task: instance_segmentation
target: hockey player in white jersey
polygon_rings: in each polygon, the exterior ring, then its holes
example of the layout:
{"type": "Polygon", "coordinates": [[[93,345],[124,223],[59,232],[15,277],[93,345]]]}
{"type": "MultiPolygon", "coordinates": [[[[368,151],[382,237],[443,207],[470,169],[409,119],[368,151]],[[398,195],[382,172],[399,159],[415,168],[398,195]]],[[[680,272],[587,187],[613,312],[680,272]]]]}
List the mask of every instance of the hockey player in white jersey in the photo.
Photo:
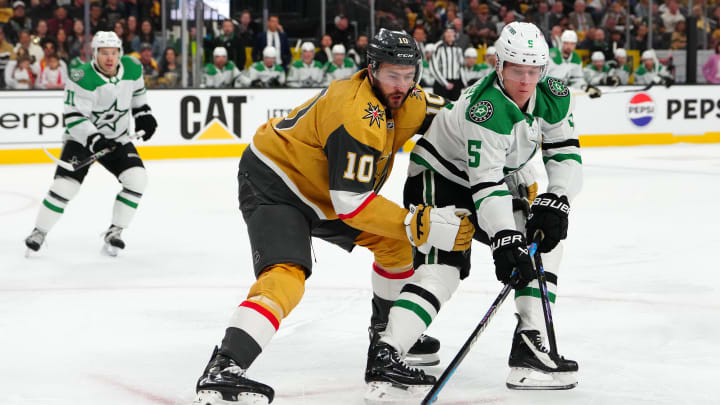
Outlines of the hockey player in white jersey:
{"type": "Polygon", "coordinates": [[[477,61],[478,54],[476,48],[469,47],[464,52],[464,56],[465,62],[461,69],[461,78],[464,88],[472,85],[483,78],[488,75],[491,70],[489,66],[483,63],[479,64],[477,61]]]}
{"type": "Polygon", "coordinates": [[[422,62],[421,83],[422,87],[432,89],[435,80],[430,69],[429,64],[431,60],[436,47],[434,43],[430,43],[425,45],[425,57],[422,62]]]}
{"type": "MultiPolygon", "coordinates": [[[[569,90],[561,80],[544,76],[548,61],[548,48],[541,32],[534,24],[514,22],[505,26],[496,44],[498,61],[495,72],[466,90],[455,104],[444,108],[435,118],[429,129],[412,150],[404,197],[406,206],[413,207],[453,205],[469,211],[476,230],[475,238],[491,247],[497,279],[514,287],[518,322],[513,338],[509,361],[511,371],[505,384],[511,389],[567,389],[576,386],[577,362],[560,357],[552,359],[543,343],[546,336],[544,320],[535,273],[528,251],[528,240],[540,230],[545,235],[540,244],[551,303],[555,303],[558,269],[562,251],[561,240],[566,239],[570,204],[581,188],[582,177],[578,138],[574,132],[573,103],[569,90]],[[537,186],[526,165],[540,149],[549,179],[548,191],[535,197],[537,186]],[[534,378],[539,372],[543,378],[534,378]]],[[[390,312],[387,328],[381,340],[403,353],[430,324],[470,270],[470,251],[452,252],[421,246],[415,252],[416,279],[405,286],[390,312]]],[[[407,390],[387,386],[387,395],[406,395],[407,390]]]]}
{"type": "Polygon", "coordinates": [[[659,62],[653,49],[650,49],[643,52],[641,56],[641,63],[634,73],[634,84],[644,85],[653,84],[662,84],[668,86],[673,82],[672,76],[668,71],[666,67],[659,62]]]}
{"type": "Polygon", "coordinates": [[[584,78],[582,67],[582,60],[575,50],[578,38],[574,30],[565,30],[561,36],[561,49],[553,48],[549,50],[549,56],[550,58],[548,67],[547,76],[557,78],[563,80],[566,85],[575,88],[583,88],[586,84],[584,78]]]}
{"type": "MultiPolygon", "coordinates": [[[[93,62],[80,65],[71,71],[70,80],[65,87],[64,104],[64,119],[66,126],[60,160],[67,162],[80,161],[108,147],[111,151],[99,159],[99,163],[116,176],[122,187],[114,202],[111,225],[104,235],[104,251],[113,256],[126,246],[120,234],[131,222],[146,186],[146,173],[142,162],[130,138],[130,120],[134,118],[135,132],[144,131],[143,140],[148,141],[158,127],[147,101],[141,66],[137,60],[122,54],[122,43],[114,32],[97,32],[92,41],[93,62]]],[[[58,166],[49,191],[42,203],[34,229],[25,241],[28,251],[38,251],[44,242],[46,235],[61,217],[70,200],[76,195],[88,171],[90,166],[71,171],[58,166]]]]}
{"type": "Polygon", "coordinates": [[[591,56],[591,63],[583,69],[585,80],[588,84],[596,86],[603,85],[608,85],[609,72],[610,68],[606,65],[604,54],[600,51],[594,51],[591,56]]]}
{"type": "Polygon", "coordinates": [[[240,82],[243,87],[268,88],[282,87],[285,83],[285,72],[282,65],[276,63],[277,51],[274,46],[266,46],[263,51],[263,60],[253,63],[244,73],[240,78],[240,82]]]}
{"type": "Polygon", "coordinates": [[[301,47],[301,59],[294,62],[290,65],[287,77],[287,87],[300,88],[322,87],[324,76],[325,71],[323,63],[314,60],[315,50],[315,45],[311,42],[304,42],[301,47]]]}
{"type": "Polygon", "coordinates": [[[609,68],[608,75],[610,77],[616,77],[618,81],[618,84],[625,85],[629,84],[630,76],[632,72],[630,68],[627,63],[627,54],[625,49],[621,48],[617,48],[614,52],[614,59],[607,62],[606,64],[609,68]]]}
{"type": "Polygon", "coordinates": [[[325,82],[325,86],[327,86],[334,80],[343,79],[351,77],[358,69],[354,62],[350,58],[346,57],[346,48],[341,44],[337,44],[332,47],[333,60],[329,61],[326,65],[325,82]]]}
{"type": "Polygon", "coordinates": [[[227,51],[224,47],[216,47],[213,51],[213,63],[209,63],[205,66],[202,79],[202,87],[211,88],[225,88],[240,87],[241,72],[233,61],[228,60],[227,51]]]}

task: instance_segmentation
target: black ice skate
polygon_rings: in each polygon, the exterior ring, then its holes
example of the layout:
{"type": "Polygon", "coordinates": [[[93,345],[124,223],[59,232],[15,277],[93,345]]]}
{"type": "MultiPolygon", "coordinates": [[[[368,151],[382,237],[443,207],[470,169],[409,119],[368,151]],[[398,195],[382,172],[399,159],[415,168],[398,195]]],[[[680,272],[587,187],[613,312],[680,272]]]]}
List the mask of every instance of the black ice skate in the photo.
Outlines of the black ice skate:
{"type": "Polygon", "coordinates": [[[397,350],[388,344],[380,341],[376,337],[371,344],[369,350],[365,378],[368,387],[365,397],[366,403],[372,405],[391,402],[395,404],[408,403],[417,404],[425,395],[436,381],[435,377],[426,374],[421,370],[409,366],[401,359],[397,350]]]}
{"type": "Polygon", "coordinates": [[[561,356],[552,356],[544,345],[539,330],[529,330],[519,331],[516,327],[508,363],[511,369],[510,373],[506,381],[506,386],[511,389],[524,390],[561,390],[574,388],[577,384],[577,377],[578,365],[576,361],[566,359],[561,356]]]}
{"type": "MultiPolygon", "coordinates": [[[[408,365],[416,367],[438,365],[440,361],[438,353],[440,348],[440,343],[438,339],[424,334],[421,334],[419,338],[409,350],[404,359],[404,360],[408,365]]],[[[379,333],[385,330],[387,324],[377,324],[369,327],[370,341],[379,333]]]]}
{"type": "Polygon", "coordinates": [[[123,229],[115,225],[111,225],[109,229],[105,232],[104,236],[104,240],[103,253],[113,257],[117,256],[119,251],[125,248],[125,244],[121,237],[121,233],[123,229]]]}
{"type": "Polygon", "coordinates": [[[44,242],[46,235],[46,233],[41,231],[35,227],[30,235],[25,239],[25,243],[27,248],[26,257],[28,257],[31,252],[37,252],[40,248],[44,242]]]}
{"type": "Polygon", "coordinates": [[[245,378],[246,370],[241,368],[233,359],[217,352],[219,348],[215,347],[211,359],[199,380],[196,387],[197,396],[192,405],[266,405],[272,402],[274,397],[274,391],[270,386],[245,378]]]}

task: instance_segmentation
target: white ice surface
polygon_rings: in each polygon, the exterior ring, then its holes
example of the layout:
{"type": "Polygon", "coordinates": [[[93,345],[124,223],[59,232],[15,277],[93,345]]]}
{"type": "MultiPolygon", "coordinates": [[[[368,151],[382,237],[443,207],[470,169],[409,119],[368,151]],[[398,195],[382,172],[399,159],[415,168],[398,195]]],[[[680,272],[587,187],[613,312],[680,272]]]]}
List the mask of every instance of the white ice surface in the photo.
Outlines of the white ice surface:
{"type": "MultiPolygon", "coordinates": [[[[100,256],[101,232],[107,228],[118,184],[100,166],[93,167],[78,197],[73,200],[40,253],[26,260],[23,244],[50,183],[54,167],[47,165],[0,166],[0,404],[190,404],[196,380],[222,335],[233,307],[242,301],[253,280],[246,229],[236,202],[236,159],[148,161],[149,186],[132,227],[124,233],[128,248],[116,258],[100,256]]],[[[505,389],[506,364],[514,322],[512,301],[508,300],[440,395],[439,404],[717,404],[720,375],[720,302],[718,248],[720,225],[717,208],[720,197],[720,145],[677,145],[653,147],[583,149],[585,187],[573,205],[555,318],[560,352],[580,362],[580,383],[575,390],[551,392],[516,392],[505,389]]],[[[278,334],[250,370],[250,376],[275,387],[278,404],[362,404],[363,378],[369,314],[371,255],[361,248],[350,254],[316,239],[314,243],[317,261],[303,301],[282,325],[278,334]]],[[[439,376],[499,291],[487,247],[475,245],[472,273],[444,308],[429,332],[442,340],[442,365],[429,370],[439,376]]],[[[400,202],[407,155],[401,155],[383,194],[400,202]]]]}

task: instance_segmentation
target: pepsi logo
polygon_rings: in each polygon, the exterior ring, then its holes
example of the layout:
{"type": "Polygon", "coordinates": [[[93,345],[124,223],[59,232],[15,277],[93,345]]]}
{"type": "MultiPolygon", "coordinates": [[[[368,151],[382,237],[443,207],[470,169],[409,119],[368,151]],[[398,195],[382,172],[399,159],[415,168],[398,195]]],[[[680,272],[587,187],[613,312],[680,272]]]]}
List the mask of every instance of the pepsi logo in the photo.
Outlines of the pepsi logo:
{"type": "Polygon", "coordinates": [[[634,125],[641,127],[648,125],[654,117],[656,108],[653,100],[647,93],[638,93],[631,98],[627,106],[627,116],[634,125]]]}

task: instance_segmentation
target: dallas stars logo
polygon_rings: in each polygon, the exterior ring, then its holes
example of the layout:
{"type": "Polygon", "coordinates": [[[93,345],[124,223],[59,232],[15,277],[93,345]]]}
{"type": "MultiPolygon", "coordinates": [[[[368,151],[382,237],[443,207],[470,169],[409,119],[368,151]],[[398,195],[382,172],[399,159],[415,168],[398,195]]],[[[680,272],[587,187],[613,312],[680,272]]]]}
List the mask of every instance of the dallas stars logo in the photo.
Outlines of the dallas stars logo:
{"type": "Polygon", "coordinates": [[[128,109],[122,110],[117,108],[117,98],[112,105],[107,109],[103,111],[92,111],[94,118],[94,124],[98,130],[106,126],[113,131],[117,130],[116,129],[117,121],[128,113],[128,109]]]}
{"type": "Polygon", "coordinates": [[[569,94],[569,90],[561,80],[556,79],[552,78],[548,78],[547,84],[552,94],[559,97],[564,97],[569,94]]]}
{"type": "Polygon", "coordinates": [[[378,128],[380,128],[380,121],[384,121],[384,111],[380,110],[380,105],[373,106],[369,101],[368,103],[368,108],[364,110],[367,114],[361,118],[365,119],[369,119],[369,126],[373,126],[374,123],[377,123],[378,128]]]}

